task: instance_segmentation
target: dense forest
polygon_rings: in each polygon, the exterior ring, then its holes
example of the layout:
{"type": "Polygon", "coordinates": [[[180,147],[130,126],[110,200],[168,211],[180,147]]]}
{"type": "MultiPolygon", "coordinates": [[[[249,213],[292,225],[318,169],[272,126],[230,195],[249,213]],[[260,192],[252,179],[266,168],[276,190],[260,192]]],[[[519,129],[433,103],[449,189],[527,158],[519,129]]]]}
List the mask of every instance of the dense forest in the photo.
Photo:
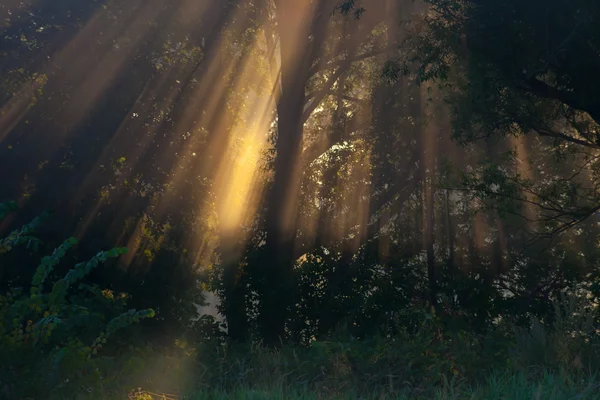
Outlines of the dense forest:
{"type": "Polygon", "coordinates": [[[0,399],[600,399],[600,115],[600,2],[591,0],[0,0],[0,399]]]}

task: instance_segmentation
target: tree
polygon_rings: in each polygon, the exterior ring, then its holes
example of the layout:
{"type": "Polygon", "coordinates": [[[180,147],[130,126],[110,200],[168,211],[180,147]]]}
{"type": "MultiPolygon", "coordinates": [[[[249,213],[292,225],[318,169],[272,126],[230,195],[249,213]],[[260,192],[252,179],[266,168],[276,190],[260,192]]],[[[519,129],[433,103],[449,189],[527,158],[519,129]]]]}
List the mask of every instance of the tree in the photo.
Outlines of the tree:
{"type": "Polygon", "coordinates": [[[265,229],[266,239],[260,268],[256,269],[255,280],[258,284],[260,301],[259,324],[263,336],[269,343],[278,343],[285,335],[285,323],[292,301],[293,289],[292,270],[295,259],[296,222],[303,167],[313,161],[309,157],[319,157],[322,153],[315,152],[312,148],[303,149],[304,125],[350,69],[354,62],[392,51],[390,46],[368,47],[373,29],[382,21],[383,12],[364,13],[360,20],[342,22],[356,24],[356,28],[340,38],[335,36],[335,31],[330,29],[332,14],[338,2],[329,0],[310,2],[274,1],[274,18],[266,23],[275,23],[275,30],[267,29],[267,42],[275,42],[268,32],[276,32],[281,63],[279,77],[273,80],[280,82],[277,92],[277,132],[274,148],[273,173],[266,195],[265,229]],[[328,52],[326,43],[330,43],[337,51],[328,52]]]}
{"type": "Polygon", "coordinates": [[[504,137],[498,143],[508,154],[506,169],[499,169],[490,164],[469,175],[468,182],[486,199],[527,221],[529,233],[537,237],[552,237],[595,215],[600,206],[594,187],[598,177],[597,161],[600,81],[596,73],[599,63],[600,30],[593,21],[599,16],[600,8],[595,2],[492,1],[431,0],[422,24],[415,24],[417,30],[407,44],[414,47],[404,62],[419,64],[418,74],[421,81],[437,81],[444,86],[446,98],[452,109],[454,136],[463,143],[498,135],[504,137]],[[526,174],[518,164],[528,163],[527,148],[547,154],[546,158],[531,165],[545,165],[553,170],[543,178],[535,168],[526,174]],[[528,139],[525,147],[510,137],[537,134],[538,140],[528,139]],[[509,205],[508,198],[520,203],[519,210],[509,205]],[[536,212],[528,214],[523,208],[524,203],[536,212]]]}

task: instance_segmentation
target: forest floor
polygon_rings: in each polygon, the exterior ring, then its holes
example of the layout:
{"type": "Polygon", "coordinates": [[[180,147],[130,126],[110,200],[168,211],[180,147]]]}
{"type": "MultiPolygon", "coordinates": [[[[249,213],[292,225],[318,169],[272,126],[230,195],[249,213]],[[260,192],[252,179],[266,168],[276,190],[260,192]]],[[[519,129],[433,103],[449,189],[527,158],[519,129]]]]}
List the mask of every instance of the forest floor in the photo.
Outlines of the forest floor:
{"type": "Polygon", "coordinates": [[[543,341],[532,338],[501,342],[497,338],[489,337],[489,345],[480,340],[475,346],[473,337],[452,341],[447,339],[432,345],[429,337],[414,337],[410,340],[373,339],[366,341],[347,341],[315,342],[309,349],[287,346],[274,351],[258,345],[224,349],[204,345],[193,349],[179,347],[180,352],[156,357],[150,353],[140,354],[123,363],[131,365],[134,358],[141,367],[135,372],[124,372],[126,368],[114,368],[120,371],[116,380],[105,380],[101,387],[56,397],[60,399],[81,399],[184,400],[265,400],[286,399],[293,400],[360,399],[369,400],[408,399],[539,400],[600,399],[600,375],[594,372],[599,361],[596,343],[589,347],[561,339],[552,334],[543,341]]]}
{"type": "Polygon", "coordinates": [[[484,400],[575,400],[585,400],[600,399],[600,382],[593,377],[583,379],[546,372],[540,378],[532,379],[523,374],[499,373],[491,373],[485,381],[476,386],[454,381],[448,382],[441,387],[432,386],[428,388],[410,389],[409,385],[404,389],[381,389],[370,394],[357,394],[351,390],[341,393],[329,393],[312,389],[304,389],[291,386],[259,389],[241,386],[228,391],[201,390],[184,395],[177,395],[140,390],[120,395],[111,394],[107,395],[82,396],[77,398],[105,400],[120,398],[124,399],[147,400],[177,400],[181,399],[194,400],[319,400],[327,399],[396,400],[431,400],[457,400],[461,399],[484,400]]]}

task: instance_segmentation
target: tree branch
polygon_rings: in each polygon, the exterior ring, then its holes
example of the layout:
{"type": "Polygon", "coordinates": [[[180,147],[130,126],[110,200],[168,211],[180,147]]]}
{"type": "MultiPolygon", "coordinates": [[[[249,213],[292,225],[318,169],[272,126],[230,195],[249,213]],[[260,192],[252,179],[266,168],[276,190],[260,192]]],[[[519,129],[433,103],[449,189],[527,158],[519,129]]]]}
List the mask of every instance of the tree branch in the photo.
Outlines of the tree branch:
{"type": "MultiPolygon", "coordinates": [[[[334,96],[340,96],[342,99],[362,105],[369,105],[368,100],[348,95],[343,95],[345,94],[340,95],[332,90],[330,90],[332,89],[324,91],[325,95],[334,96]]],[[[318,92],[313,92],[307,95],[307,99],[320,93],[322,91],[316,91],[318,92]]]]}
{"type": "Polygon", "coordinates": [[[327,95],[330,91],[334,84],[350,66],[352,62],[348,61],[340,67],[336,71],[325,83],[322,89],[316,91],[306,96],[307,101],[311,100],[306,106],[302,117],[304,122],[306,122],[312,113],[318,106],[321,102],[327,95]]]}
{"type": "Polygon", "coordinates": [[[330,69],[343,64],[348,61],[353,62],[359,61],[373,57],[379,55],[386,54],[398,49],[399,48],[395,45],[372,50],[358,55],[352,56],[339,60],[332,61],[322,65],[316,65],[312,67],[309,71],[309,76],[312,76],[317,73],[326,70],[330,69]]]}
{"type": "Polygon", "coordinates": [[[590,148],[596,149],[600,149],[600,145],[587,141],[583,140],[558,132],[548,130],[541,128],[532,128],[541,136],[550,137],[560,139],[569,142],[584,146],[590,148]]]}
{"type": "Polygon", "coordinates": [[[560,90],[534,77],[526,80],[525,82],[529,91],[544,98],[558,100],[571,107],[588,113],[596,122],[600,124],[600,110],[587,106],[579,97],[575,92],[570,91],[560,90]]]}

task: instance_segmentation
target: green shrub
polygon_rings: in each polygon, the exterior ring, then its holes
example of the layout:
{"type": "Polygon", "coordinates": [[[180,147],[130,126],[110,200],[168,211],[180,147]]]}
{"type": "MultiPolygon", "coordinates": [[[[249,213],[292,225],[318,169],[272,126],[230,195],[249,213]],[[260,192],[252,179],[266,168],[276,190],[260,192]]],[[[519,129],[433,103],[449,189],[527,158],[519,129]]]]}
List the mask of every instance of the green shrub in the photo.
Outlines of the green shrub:
{"type": "MultiPolygon", "coordinates": [[[[50,255],[42,258],[27,289],[14,287],[0,297],[0,395],[9,398],[19,398],[43,396],[47,398],[49,394],[85,384],[90,385],[100,374],[97,356],[107,344],[109,339],[120,330],[142,319],[154,317],[154,311],[150,309],[139,311],[133,310],[125,311],[127,296],[81,282],[92,270],[109,259],[118,257],[127,251],[123,248],[114,248],[108,251],[101,251],[89,260],[76,265],[61,278],[50,282],[53,271],[70,248],[77,244],[77,239],[69,238],[50,255]]],[[[34,240],[31,235],[40,221],[39,217],[32,223],[13,233],[0,242],[5,252],[20,244],[34,240]]]]}
{"type": "Polygon", "coordinates": [[[218,390],[226,393],[242,388],[299,390],[322,394],[327,398],[334,397],[345,398],[346,394],[353,393],[357,396],[366,396],[381,392],[397,394],[419,392],[433,396],[434,392],[450,382],[474,382],[485,377],[491,368],[497,367],[506,368],[508,349],[511,343],[503,331],[494,334],[480,335],[465,331],[457,332],[444,331],[442,320],[431,310],[414,310],[414,320],[420,320],[420,326],[412,332],[398,328],[395,336],[374,335],[363,339],[357,339],[347,332],[341,331],[329,339],[313,341],[309,346],[284,346],[279,349],[268,348],[259,344],[248,345],[204,346],[198,351],[198,366],[196,383],[204,390],[218,390]]]}
{"type": "Polygon", "coordinates": [[[574,375],[586,371],[600,371],[600,332],[598,322],[599,310],[585,295],[565,292],[552,301],[554,310],[552,322],[548,323],[535,318],[531,319],[530,327],[517,331],[517,345],[513,356],[520,365],[524,366],[567,371],[574,375]]]}
{"type": "MultiPolygon", "coordinates": [[[[29,248],[37,250],[40,241],[32,235],[35,231],[49,215],[48,213],[44,213],[31,221],[30,223],[26,224],[19,229],[13,231],[6,237],[0,240],[0,255],[6,254],[14,248],[18,246],[25,245],[29,248]]],[[[0,221],[11,211],[15,208],[8,206],[3,203],[0,203],[0,221]]]]}

